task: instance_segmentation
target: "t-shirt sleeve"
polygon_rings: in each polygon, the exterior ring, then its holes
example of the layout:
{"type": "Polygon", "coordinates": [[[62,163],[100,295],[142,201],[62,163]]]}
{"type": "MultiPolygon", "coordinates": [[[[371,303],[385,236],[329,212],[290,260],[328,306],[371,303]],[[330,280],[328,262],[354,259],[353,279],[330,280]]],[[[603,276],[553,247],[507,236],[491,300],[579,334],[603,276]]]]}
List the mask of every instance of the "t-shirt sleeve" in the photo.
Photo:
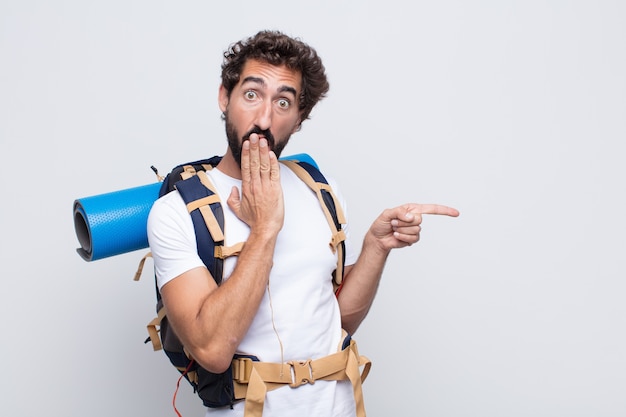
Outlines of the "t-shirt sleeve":
{"type": "Polygon", "coordinates": [[[148,240],[154,263],[157,284],[159,288],[185,272],[204,265],[197,253],[195,234],[191,218],[181,197],[178,192],[172,191],[155,202],[149,214],[147,228],[148,240]]]}

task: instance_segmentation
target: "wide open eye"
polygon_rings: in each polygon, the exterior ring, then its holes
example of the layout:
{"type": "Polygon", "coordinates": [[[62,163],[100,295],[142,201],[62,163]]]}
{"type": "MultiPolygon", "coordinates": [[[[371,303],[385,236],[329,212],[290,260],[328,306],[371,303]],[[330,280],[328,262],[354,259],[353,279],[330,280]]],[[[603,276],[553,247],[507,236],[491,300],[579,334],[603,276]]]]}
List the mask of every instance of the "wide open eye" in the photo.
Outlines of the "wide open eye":
{"type": "Polygon", "coordinates": [[[252,90],[249,90],[244,93],[244,97],[248,100],[254,100],[258,97],[257,96],[256,92],[252,90]]]}
{"type": "Polygon", "coordinates": [[[291,106],[291,102],[289,100],[285,99],[279,99],[277,102],[278,106],[282,109],[287,109],[291,106]]]}

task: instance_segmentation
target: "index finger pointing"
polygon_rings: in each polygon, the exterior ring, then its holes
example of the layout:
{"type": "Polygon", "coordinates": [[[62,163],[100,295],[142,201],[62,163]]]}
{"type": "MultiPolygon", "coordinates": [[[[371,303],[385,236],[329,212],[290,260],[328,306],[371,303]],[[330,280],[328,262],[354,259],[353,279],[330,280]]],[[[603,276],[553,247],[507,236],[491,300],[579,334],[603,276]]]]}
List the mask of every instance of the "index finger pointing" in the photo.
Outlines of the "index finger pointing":
{"type": "Polygon", "coordinates": [[[433,204],[410,204],[408,210],[410,213],[417,214],[427,214],[444,215],[452,217],[456,217],[460,214],[458,210],[454,208],[443,205],[433,204]]]}

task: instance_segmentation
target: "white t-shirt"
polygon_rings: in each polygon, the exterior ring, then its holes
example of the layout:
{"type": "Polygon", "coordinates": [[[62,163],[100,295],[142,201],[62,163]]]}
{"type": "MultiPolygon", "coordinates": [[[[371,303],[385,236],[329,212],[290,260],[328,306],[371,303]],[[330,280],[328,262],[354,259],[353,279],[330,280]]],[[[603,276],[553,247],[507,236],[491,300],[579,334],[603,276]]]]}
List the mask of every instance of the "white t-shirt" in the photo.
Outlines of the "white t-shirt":
{"type": "MultiPolygon", "coordinates": [[[[331,230],[316,195],[287,166],[281,165],[281,177],[285,206],[284,225],[277,239],[269,285],[249,330],[238,348],[238,353],[254,355],[266,362],[315,359],[335,353],[341,341],[341,323],[339,307],[332,288],[332,271],[336,268],[337,256],[330,249],[331,230]]],[[[148,219],[148,235],[159,287],[183,273],[203,264],[197,252],[193,223],[178,192],[171,192],[155,202],[148,219]]],[[[317,381],[294,389],[287,386],[267,393],[263,416],[355,416],[352,386],[348,381],[317,381]]],[[[241,181],[227,176],[216,168],[207,173],[221,199],[225,221],[225,245],[230,246],[248,239],[249,227],[237,218],[227,205],[226,200],[233,185],[240,189],[241,181]]],[[[243,402],[235,404],[235,409],[208,409],[207,416],[224,415],[234,417],[243,415],[243,402]]],[[[346,265],[354,264],[357,256],[348,238],[346,242],[346,265]]],[[[224,263],[224,279],[228,279],[236,264],[236,257],[230,257],[224,263]]],[[[336,183],[328,179],[344,210],[345,205],[336,183]]]]}

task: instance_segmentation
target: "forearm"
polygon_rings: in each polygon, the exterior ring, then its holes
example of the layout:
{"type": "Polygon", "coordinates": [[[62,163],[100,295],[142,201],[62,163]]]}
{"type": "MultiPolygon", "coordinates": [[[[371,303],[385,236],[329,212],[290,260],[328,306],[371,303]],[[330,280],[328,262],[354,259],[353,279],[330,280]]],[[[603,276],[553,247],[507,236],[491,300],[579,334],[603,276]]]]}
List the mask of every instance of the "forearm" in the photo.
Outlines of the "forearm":
{"type": "Polygon", "coordinates": [[[227,368],[236,350],[253,320],[266,289],[271,269],[276,237],[260,233],[251,233],[238,259],[232,274],[217,288],[207,270],[203,268],[203,273],[207,275],[203,280],[209,280],[210,287],[198,285],[199,276],[179,277],[173,283],[183,278],[176,287],[168,289],[166,284],[163,291],[164,302],[168,310],[168,315],[176,332],[192,355],[203,367],[214,372],[221,372],[227,368]]]}
{"type": "Polygon", "coordinates": [[[342,322],[343,328],[351,334],[355,333],[361,323],[367,315],[374,300],[390,249],[383,248],[369,232],[364,239],[362,250],[357,261],[348,271],[344,278],[344,284],[339,294],[338,299],[341,312],[342,322]]]}

